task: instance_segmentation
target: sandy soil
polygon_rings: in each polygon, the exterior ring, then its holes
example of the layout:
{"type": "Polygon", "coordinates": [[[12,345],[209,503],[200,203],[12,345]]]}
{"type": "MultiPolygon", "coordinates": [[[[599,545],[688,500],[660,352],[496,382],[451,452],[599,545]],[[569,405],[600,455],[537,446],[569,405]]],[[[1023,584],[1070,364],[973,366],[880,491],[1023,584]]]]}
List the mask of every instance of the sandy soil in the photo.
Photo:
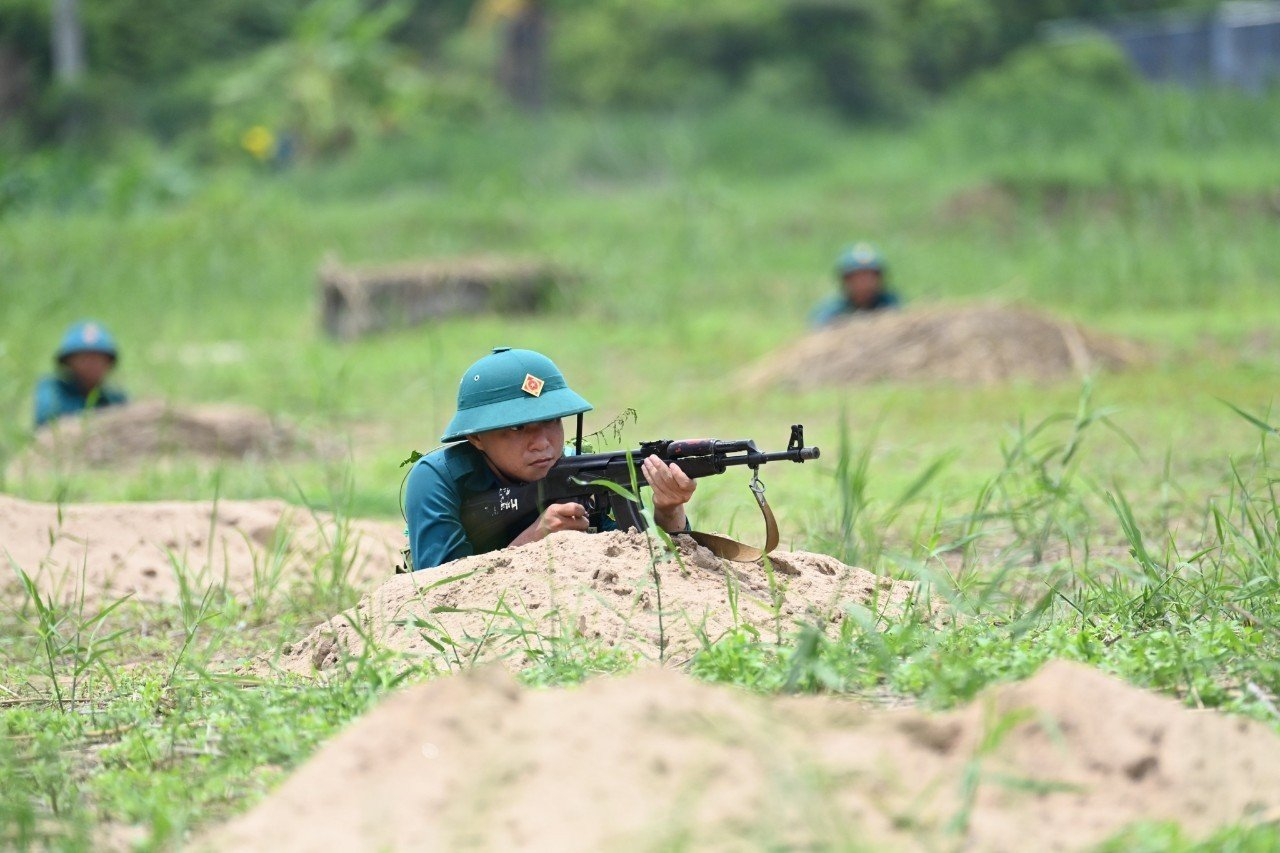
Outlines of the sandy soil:
{"type": "Polygon", "coordinates": [[[142,401],[95,411],[82,416],[62,418],[38,430],[32,444],[10,465],[11,476],[61,469],[73,470],[80,467],[121,468],[174,456],[214,459],[270,458],[303,450],[307,445],[294,429],[251,407],[222,404],[178,407],[158,401],[142,401]]]}
{"type": "MultiPolygon", "coordinates": [[[[334,570],[345,572],[353,585],[369,587],[391,574],[405,540],[403,526],[388,522],[350,521],[341,525],[329,514],[313,514],[282,501],[160,502],[54,505],[0,496],[0,553],[37,580],[43,591],[65,601],[77,596],[81,587],[91,607],[130,594],[137,600],[171,602],[178,600],[180,582],[173,566],[176,561],[188,583],[200,589],[216,584],[236,594],[246,594],[275,574],[283,587],[317,576],[332,578],[334,570]]],[[[0,589],[14,591],[17,575],[7,567],[0,575],[0,589]]]]}
{"type": "Polygon", "coordinates": [[[304,675],[333,668],[347,656],[360,655],[369,636],[382,648],[420,657],[443,669],[467,660],[501,657],[517,668],[527,662],[526,643],[536,647],[550,638],[578,635],[658,660],[660,639],[665,641],[664,657],[679,662],[701,648],[700,635],[714,641],[740,621],[771,635],[777,619],[788,632],[799,618],[831,623],[844,618],[844,604],[860,604],[877,611],[900,610],[916,591],[915,584],[878,576],[823,555],[777,551],[772,557],[781,602],[776,616],[766,574],[761,566],[724,562],[685,537],[680,537],[680,560],[658,565],[659,584],[654,579],[644,534],[616,532],[593,534],[562,532],[530,545],[463,559],[434,570],[395,577],[364,597],[355,608],[317,627],[308,637],[286,648],[278,659],[257,661],[251,671],[263,675],[275,668],[304,675]],[[737,595],[736,617],[730,598],[737,595]],[[442,654],[433,642],[451,651],[442,654]]]}
{"type": "Polygon", "coordinates": [[[258,808],[197,842],[197,849],[510,850],[843,848],[1024,851],[1087,848],[1137,820],[1176,820],[1194,834],[1246,818],[1275,819],[1280,801],[1280,740],[1262,724],[1183,706],[1077,664],[1053,661],[1027,682],[990,689],[968,706],[949,713],[869,709],[835,697],[766,698],[702,684],[669,669],[651,668],[628,677],[596,680],[579,689],[522,690],[498,667],[416,686],[392,696],[325,747],[258,808]]]}
{"type": "Polygon", "coordinates": [[[1096,333],[1036,311],[1010,305],[986,305],[921,307],[850,318],[814,332],[794,344],[772,353],[743,373],[742,382],[749,387],[781,385],[797,388],[890,381],[917,381],[986,384],[1015,379],[1053,381],[1084,375],[1099,369],[1120,370],[1145,362],[1149,355],[1136,344],[1096,333]]]}

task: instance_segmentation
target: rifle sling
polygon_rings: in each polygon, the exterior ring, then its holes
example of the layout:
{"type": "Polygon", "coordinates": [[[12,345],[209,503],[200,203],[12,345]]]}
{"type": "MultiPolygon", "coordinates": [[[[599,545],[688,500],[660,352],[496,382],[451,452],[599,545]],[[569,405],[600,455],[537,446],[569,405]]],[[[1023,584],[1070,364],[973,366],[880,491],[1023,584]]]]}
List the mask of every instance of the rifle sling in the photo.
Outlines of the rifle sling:
{"type": "Polygon", "coordinates": [[[764,521],[766,534],[764,549],[749,546],[728,537],[697,531],[688,531],[687,535],[718,557],[734,562],[756,562],[776,548],[780,538],[777,523],[772,511],[766,500],[763,488],[757,489],[752,488],[752,492],[759,506],[764,521]]]}

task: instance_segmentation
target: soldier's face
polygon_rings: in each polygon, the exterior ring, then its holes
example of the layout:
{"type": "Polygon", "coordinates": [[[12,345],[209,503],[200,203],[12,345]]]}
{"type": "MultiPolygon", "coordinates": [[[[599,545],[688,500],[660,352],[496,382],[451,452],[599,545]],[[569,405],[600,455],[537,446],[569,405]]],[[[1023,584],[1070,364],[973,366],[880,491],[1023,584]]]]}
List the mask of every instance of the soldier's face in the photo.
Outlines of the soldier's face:
{"type": "Polygon", "coordinates": [[[562,455],[564,447],[564,428],[560,418],[496,430],[491,430],[467,437],[469,442],[483,452],[493,466],[508,479],[524,482],[532,482],[543,478],[562,455]]]}
{"type": "Polygon", "coordinates": [[[112,368],[113,360],[107,354],[90,352],[72,353],[65,360],[66,365],[78,386],[83,390],[87,392],[101,385],[112,368]]]}
{"type": "Polygon", "coordinates": [[[877,270],[857,270],[846,275],[843,280],[846,295],[850,302],[859,307],[871,307],[882,290],[882,275],[877,270]]]}

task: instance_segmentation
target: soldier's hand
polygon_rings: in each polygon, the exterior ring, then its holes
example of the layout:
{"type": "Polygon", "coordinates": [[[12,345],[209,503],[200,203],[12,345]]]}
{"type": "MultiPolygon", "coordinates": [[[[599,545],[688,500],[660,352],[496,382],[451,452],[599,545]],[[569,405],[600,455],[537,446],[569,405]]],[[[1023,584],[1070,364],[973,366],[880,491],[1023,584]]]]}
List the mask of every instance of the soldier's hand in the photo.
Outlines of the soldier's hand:
{"type": "Polygon", "coordinates": [[[589,526],[587,512],[580,503],[561,503],[548,506],[543,514],[509,544],[513,547],[523,545],[541,540],[551,533],[567,530],[587,531],[589,526]]]}
{"type": "Polygon", "coordinates": [[[676,463],[664,463],[655,455],[651,455],[642,462],[643,473],[653,492],[652,502],[655,512],[662,513],[669,512],[685,505],[690,501],[696,489],[696,482],[685,474],[676,463]]]}
{"type": "Polygon", "coordinates": [[[566,530],[586,531],[588,527],[588,519],[586,509],[579,503],[561,503],[549,505],[537,523],[544,536],[550,533],[566,530]]]}

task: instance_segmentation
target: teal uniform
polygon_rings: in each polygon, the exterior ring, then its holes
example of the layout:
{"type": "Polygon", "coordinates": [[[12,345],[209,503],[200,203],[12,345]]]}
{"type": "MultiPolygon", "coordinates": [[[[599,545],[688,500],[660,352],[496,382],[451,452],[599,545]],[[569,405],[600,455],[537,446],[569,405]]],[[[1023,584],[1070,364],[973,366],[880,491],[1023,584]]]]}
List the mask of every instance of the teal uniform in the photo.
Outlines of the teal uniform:
{"type": "Polygon", "coordinates": [[[404,503],[414,570],[434,567],[464,557],[505,547],[538,517],[536,510],[516,519],[497,541],[475,541],[461,523],[461,509],[464,501],[475,495],[492,492],[501,485],[480,452],[470,444],[464,442],[443,447],[424,456],[415,463],[407,479],[404,503]]]}
{"type": "Polygon", "coordinates": [[[869,308],[861,308],[855,305],[843,295],[833,297],[817,306],[810,316],[810,326],[819,327],[830,323],[841,318],[855,314],[900,307],[901,301],[897,295],[888,291],[882,291],[877,298],[876,302],[869,308]]]}
{"type": "MultiPolygon", "coordinates": [[[[461,507],[471,497],[492,492],[502,485],[479,451],[470,443],[460,443],[441,448],[420,458],[411,469],[405,488],[404,504],[413,570],[432,568],[457,559],[506,547],[541,515],[536,509],[515,517],[499,535],[481,539],[467,530],[461,520],[461,507]]],[[[606,517],[603,529],[616,529],[613,520],[606,517]]],[[[565,454],[571,456],[572,448],[566,447],[565,454]]]]}
{"type": "MultiPolygon", "coordinates": [[[[35,390],[35,424],[37,428],[58,418],[83,412],[90,407],[90,395],[85,393],[68,377],[60,375],[49,375],[42,378],[38,383],[35,390]]],[[[94,408],[99,408],[126,403],[128,398],[122,390],[104,386],[98,389],[94,403],[94,408]]]]}

